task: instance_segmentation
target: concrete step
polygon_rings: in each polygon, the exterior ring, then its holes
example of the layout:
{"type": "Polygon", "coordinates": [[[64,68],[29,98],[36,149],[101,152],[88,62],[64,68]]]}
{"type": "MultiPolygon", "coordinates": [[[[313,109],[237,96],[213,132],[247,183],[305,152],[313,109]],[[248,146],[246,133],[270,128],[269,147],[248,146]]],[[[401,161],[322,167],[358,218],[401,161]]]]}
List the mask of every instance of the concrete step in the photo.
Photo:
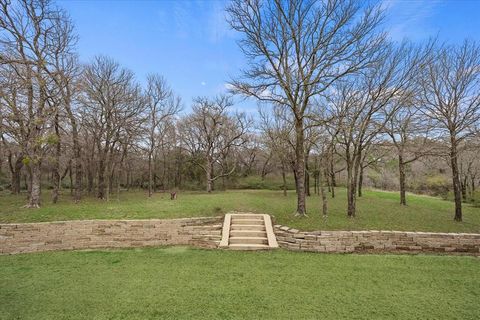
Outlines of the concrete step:
{"type": "Polygon", "coordinates": [[[244,245],[253,244],[263,244],[268,245],[268,238],[264,237],[230,237],[229,240],[229,244],[246,244],[244,245]]]}
{"type": "Polygon", "coordinates": [[[262,219],[232,219],[232,223],[233,225],[237,224],[250,225],[264,225],[264,220],[262,219]]]}
{"type": "Polygon", "coordinates": [[[223,248],[228,248],[234,250],[256,250],[278,248],[278,244],[276,240],[272,225],[270,216],[265,214],[241,213],[227,213],[224,218],[222,230],[222,237],[218,247],[223,248]]]}
{"type": "Polygon", "coordinates": [[[257,225],[239,224],[232,224],[230,227],[230,232],[233,231],[242,230],[261,231],[265,231],[265,226],[263,225],[257,225]]]}
{"type": "Polygon", "coordinates": [[[251,230],[233,230],[231,231],[230,232],[230,237],[267,237],[267,235],[265,231],[251,230]]]}
{"type": "Polygon", "coordinates": [[[230,244],[229,247],[230,250],[267,250],[271,248],[267,245],[263,244],[230,244]]]}
{"type": "Polygon", "coordinates": [[[231,214],[231,217],[234,218],[255,218],[262,217],[262,215],[260,214],[253,214],[243,213],[241,214],[231,214]]]}

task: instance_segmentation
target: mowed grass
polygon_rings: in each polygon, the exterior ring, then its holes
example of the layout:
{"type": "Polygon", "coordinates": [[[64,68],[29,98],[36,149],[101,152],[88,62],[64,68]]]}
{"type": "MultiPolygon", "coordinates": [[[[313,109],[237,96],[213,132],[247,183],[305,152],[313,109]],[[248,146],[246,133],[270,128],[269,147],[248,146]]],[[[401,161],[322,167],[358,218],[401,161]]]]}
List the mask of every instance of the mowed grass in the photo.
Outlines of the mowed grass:
{"type": "Polygon", "coordinates": [[[452,202],[426,196],[408,195],[406,207],[399,205],[399,193],[370,190],[365,190],[363,197],[358,199],[358,209],[356,218],[350,220],[346,215],[346,189],[338,188],[334,199],[328,197],[329,211],[328,219],[324,219],[321,214],[321,201],[319,196],[313,195],[307,199],[308,218],[298,218],[293,215],[296,205],[296,195],[294,191],[289,191],[288,196],[284,197],[281,191],[257,190],[241,190],[211,193],[191,192],[179,192],[177,200],[172,201],[168,193],[156,193],[149,199],[144,191],[121,192],[119,199],[115,196],[108,202],[89,197],[83,199],[81,203],[75,204],[68,195],[61,196],[59,203],[53,205],[50,201],[50,194],[44,192],[42,209],[26,209],[21,207],[26,203],[25,195],[15,196],[4,193],[0,195],[0,223],[50,221],[88,219],[123,219],[176,218],[200,216],[216,216],[233,210],[272,214],[276,222],[303,230],[389,230],[480,233],[480,209],[464,204],[464,222],[453,222],[454,206],[452,202]]]}
{"type": "Polygon", "coordinates": [[[0,319],[479,319],[480,312],[480,259],[473,257],[447,256],[419,256],[319,254],[281,251],[263,252],[242,252],[192,249],[180,247],[107,251],[82,251],[0,256],[0,319]]]}

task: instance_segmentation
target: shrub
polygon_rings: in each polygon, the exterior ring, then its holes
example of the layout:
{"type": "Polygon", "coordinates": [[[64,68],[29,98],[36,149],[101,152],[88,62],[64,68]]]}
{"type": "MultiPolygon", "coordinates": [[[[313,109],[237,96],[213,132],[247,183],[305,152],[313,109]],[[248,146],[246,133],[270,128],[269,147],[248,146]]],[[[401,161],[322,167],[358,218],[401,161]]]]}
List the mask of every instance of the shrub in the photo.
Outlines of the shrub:
{"type": "Polygon", "coordinates": [[[445,199],[448,198],[448,194],[450,190],[451,186],[450,180],[444,175],[430,175],[425,178],[425,180],[421,181],[417,184],[416,184],[414,188],[416,192],[428,194],[436,196],[440,196],[445,199]]]}

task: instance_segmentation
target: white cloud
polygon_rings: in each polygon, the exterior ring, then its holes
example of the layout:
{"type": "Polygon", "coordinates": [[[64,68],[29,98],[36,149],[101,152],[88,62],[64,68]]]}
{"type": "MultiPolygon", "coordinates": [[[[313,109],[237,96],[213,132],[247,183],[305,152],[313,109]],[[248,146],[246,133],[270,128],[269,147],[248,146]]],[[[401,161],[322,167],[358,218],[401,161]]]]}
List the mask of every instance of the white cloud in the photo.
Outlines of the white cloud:
{"type": "Polygon", "coordinates": [[[229,83],[225,83],[224,85],[224,89],[228,90],[226,91],[233,90],[234,88],[234,86],[233,85],[229,83]]]}
{"type": "Polygon", "coordinates": [[[391,39],[400,41],[406,38],[417,40],[435,36],[438,31],[433,29],[430,25],[429,21],[436,13],[436,9],[444,2],[440,0],[420,1],[408,1],[386,0],[381,4],[386,11],[387,16],[390,23],[388,29],[391,39]]]}
{"type": "Polygon", "coordinates": [[[200,83],[202,86],[206,86],[208,84],[204,81],[203,81],[200,83]]]}

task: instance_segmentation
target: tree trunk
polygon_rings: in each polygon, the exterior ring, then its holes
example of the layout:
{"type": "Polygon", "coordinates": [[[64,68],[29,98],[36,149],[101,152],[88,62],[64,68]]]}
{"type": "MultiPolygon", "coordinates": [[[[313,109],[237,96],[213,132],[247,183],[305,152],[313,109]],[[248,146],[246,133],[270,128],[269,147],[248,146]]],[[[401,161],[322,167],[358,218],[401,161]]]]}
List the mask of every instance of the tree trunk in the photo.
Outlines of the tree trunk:
{"type": "Polygon", "coordinates": [[[296,142],[295,151],[296,161],[295,165],[296,169],[297,183],[297,204],[296,215],[301,216],[306,216],[306,210],[305,177],[305,163],[304,138],[304,134],[303,119],[295,119],[296,142]]]}
{"type": "Polygon", "coordinates": [[[94,176],[93,167],[91,163],[87,171],[87,190],[90,195],[93,193],[94,185],[94,176]]]}
{"type": "Polygon", "coordinates": [[[206,169],[206,176],[207,192],[210,193],[211,193],[213,189],[212,182],[212,169],[213,167],[210,160],[207,160],[206,169]]]}
{"type": "Polygon", "coordinates": [[[406,204],[406,185],[405,187],[406,181],[405,168],[405,164],[403,160],[403,156],[399,153],[399,176],[400,196],[400,204],[405,206],[406,204]]]}
{"type": "Polygon", "coordinates": [[[82,195],[82,175],[83,175],[82,171],[81,150],[76,123],[74,121],[71,121],[72,127],[72,134],[74,154],[75,181],[74,186],[75,190],[74,197],[74,202],[80,202],[82,195]]]}
{"type": "Polygon", "coordinates": [[[267,167],[269,163],[272,156],[270,153],[266,160],[263,164],[261,174],[261,179],[263,182],[267,174],[267,167]]]}
{"type": "Polygon", "coordinates": [[[298,181],[297,176],[296,169],[294,166],[293,171],[294,179],[295,191],[297,194],[298,192],[298,181]]]}
{"type": "Polygon", "coordinates": [[[287,190],[286,173],[285,166],[282,161],[282,173],[283,189],[283,195],[286,196],[287,196],[287,190]]]}
{"type": "Polygon", "coordinates": [[[31,170],[31,188],[28,205],[25,207],[32,208],[38,208],[40,207],[41,185],[40,187],[41,179],[41,165],[39,161],[37,160],[33,160],[35,161],[32,161],[30,166],[31,170]]]}
{"type": "Polygon", "coordinates": [[[14,164],[13,162],[12,155],[13,154],[9,153],[8,159],[10,171],[11,173],[11,193],[14,194],[18,194],[20,193],[21,185],[21,170],[23,166],[23,155],[18,155],[16,158],[14,164]]]}
{"type": "Polygon", "coordinates": [[[353,155],[353,159],[347,159],[347,198],[348,204],[347,213],[348,217],[355,217],[356,213],[356,189],[358,185],[358,179],[360,164],[360,157],[361,153],[353,155]]]}
{"type": "Polygon", "coordinates": [[[452,181],[454,194],[455,206],[455,210],[454,221],[462,221],[462,209],[461,190],[459,174],[457,154],[457,142],[455,136],[451,135],[450,157],[452,172],[452,181]]]}
{"type": "Polygon", "coordinates": [[[148,197],[151,197],[152,195],[153,190],[152,189],[153,178],[152,161],[152,151],[150,150],[148,158],[148,173],[149,177],[148,188],[148,197]]]}
{"type": "Polygon", "coordinates": [[[53,184],[52,199],[52,203],[55,204],[59,201],[58,200],[60,189],[60,166],[61,148],[59,128],[59,123],[58,112],[55,116],[55,134],[57,139],[56,143],[56,147],[55,158],[53,168],[53,184]]]}
{"type": "Polygon", "coordinates": [[[116,179],[116,189],[117,201],[121,200],[120,199],[120,173],[122,170],[122,168],[121,168],[117,170],[116,179]]]}
{"type": "Polygon", "coordinates": [[[310,175],[307,170],[305,174],[305,190],[306,196],[311,196],[310,187],[310,175]]]}
{"type": "Polygon", "coordinates": [[[29,198],[32,190],[32,170],[30,165],[27,166],[27,171],[28,175],[25,175],[25,181],[24,181],[28,194],[29,198]]]}
{"type": "Polygon", "coordinates": [[[104,199],[105,197],[105,191],[106,187],[105,182],[105,169],[106,171],[105,164],[105,159],[102,157],[100,158],[98,169],[98,186],[97,197],[100,199],[104,199]]]}
{"type": "Polygon", "coordinates": [[[462,182],[461,183],[461,192],[463,201],[466,201],[467,199],[467,176],[465,175],[462,182]]]}
{"type": "Polygon", "coordinates": [[[306,196],[311,196],[310,187],[310,183],[309,158],[309,151],[308,149],[305,155],[305,190],[306,196]]]}
{"type": "MultiPolygon", "coordinates": [[[[69,174],[70,188],[70,195],[73,196],[74,194],[74,188],[73,175],[72,168],[72,164],[70,161],[68,170],[69,174]]],[[[78,201],[73,200],[76,202],[78,201]]],[[[61,180],[62,182],[62,179],[61,180]]]]}
{"type": "Polygon", "coordinates": [[[322,202],[322,213],[325,218],[328,214],[328,202],[324,186],[325,184],[325,176],[323,172],[323,168],[320,168],[319,171],[319,186],[322,202]]]}
{"type": "Polygon", "coordinates": [[[23,175],[24,184],[25,188],[27,191],[28,197],[29,197],[31,189],[30,187],[30,183],[29,178],[30,180],[30,175],[31,171],[29,167],[28,166],[27,173],[23,175]]]}
{"type": "Polygon", "coordinates": [[[21,176],[20,171],[23,165],[22,161],[18,161],[18,158],[17,161],[15,163],[15,169],[12,173],[11,180],[11,193],[14,194],[20,194],[21,184],[21,176]],[[22,163],[21,164],[21,166],[17,167],[18,162],[22,163]]]}
{"type": "Polygon", "coordinates": [[[331,185],[330,187],[331,189],[331,197],[334,198],[335,198],[335,194],[336,180],[334,167],[333,154],[330,159],[330,164],[329,168],[331,185]]]}
{"type": "Polygon", "coordinates": [[[112,156],[107,156],[106,173],[107,180],[106,182],[106,186],[105,199],[108,203],[113,192],[114,172],[116,168],[116,163],[112,163],[112,156]]]}
{"type": "Polygon", "coordinates": [[[353,176],[353,173],[348,173],[349,176],[348,179],[347,191],[348,203],[347,213],[348,217],[355,217],[356,205],[356,185],[357,185],[353,176]],[[351,174],[352,176],[349,175],[351,174]]]}
{"type": "Polygon", "coordinates": [[[364,171],[364,167],[361,165],[360,164],[360,169],[358,185],[358,197],[362,197],[363,193],[362,192],[364,171]]]}
{"type": "Polygon", "coordinates": [[[66,103],[66,108],[67,113],[72,129],[73,155],[73,165],[75,169],[75,177],[74,190],[75,188],[74,196],[74,200],[77,204],[81,199],[82,191],[82,175],[83,175],[82,171],[81,150],[78,131],[77,122],[70,106],[70,95],[68,95],[68,100],[66,103]]]}
{"type": "MultiPolygon", "coordinates": [[[[113,163],[113,164],[109,166],[109,170],[107,172],[109,173],[108,178],[108,190],[107,194],[111,196],[114,192],[115,173],[115,172],[117,168],[117,163],[113,163]]],[[[111,162],[112,161],[108,162],[111,163],[111,162]]]]}
{"type": "Polygon", "coordinates": [[[152,157],[152,163],[153,179],[153,183],[152,190],[153,188],[153,193],[157,192],[157,178],[158,178],[156,173],[157,171],[157,157],[155,153],[152,157]]]}
{"type": "Polygon", "coordinates": [[[335,187],[333,183],[332,183],[330,187],[331,193],[331,197],[334,198],[335,198],[335,187]]]}

